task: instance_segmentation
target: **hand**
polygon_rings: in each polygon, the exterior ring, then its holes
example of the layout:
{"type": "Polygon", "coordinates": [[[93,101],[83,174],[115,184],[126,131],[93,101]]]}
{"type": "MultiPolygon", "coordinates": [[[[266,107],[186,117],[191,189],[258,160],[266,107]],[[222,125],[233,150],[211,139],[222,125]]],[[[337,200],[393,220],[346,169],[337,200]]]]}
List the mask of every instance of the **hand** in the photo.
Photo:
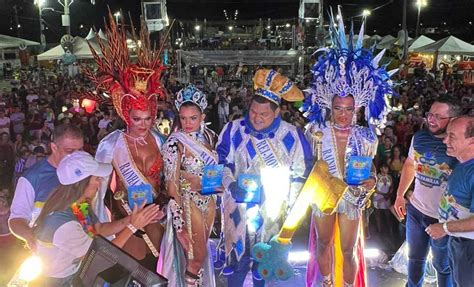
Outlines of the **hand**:
{"type": "Polygon", "coordinates": [[[229,190],[232,196],[235,200],[243,199],[246,195],[246,191],[240,187],[239,187],[237,182],[233,181],[229,186],[229,190]]]}
{"type": "Polygon", "coordinates": [[[404,197],[402,196],[397,195],[396,200],[393,207],[395,212],[399,218],[401,220],[403,220],[405,218],[406,212],[406,201],[404,197]]]}
{"type": "Polygon", "coordinates": [[[224,192],[225,188],[221,186],[213,189],[214,193],[218,193],[219,194],[224,192]]]}
{"type": "Polygon", "coordinates": [[[157,213],[156,217],[149,222],[151,223],[156,223],[163,219],[166,215],[166,210],[161,208],[158,206],[160,208],[157,213]]]}
{"type": "Polygon", "coordinates": [[[188,172],[181,172],[181,176],[189,183],[192,191],[199,191],[202,189],[201,182],[201,177],[198,176],[190,173],[188,172]]]}
{"type": "Polygon", "coordinates": [[[136,204],[131,215],[130,223],[131,223],[135,228],[140,229],[147,225],[153,220],[157,218],[159,213],[159,206],[155,204],[152,204],[146,207],[145,206],[146,202],[142,202],[144,203],[140,206],[138,208],[136,204]]]}
{"type": "Polygon", "coordinates": [[[36,239],[33,235],[31,238],[24,238],[25,242],[25,247],[30,250],[34,252],[37,248],[37,244],[36,239]]]}
{"type": "Polygon", "coordinates": [[[370,177],[366,180],[362,181],[361,185],[368,190],[371,190],[375,188],[376,181],[375,178],[371,177],[370,177]]]}
{"type": "Polygon", "coordinates": [[[443,225],[440,223],[435,223],[437,224],[432,224],[428,226],[425,230],[429,236],[435,240],[441,239],[442,238],[447,235],[443,228],[443,225]]]}

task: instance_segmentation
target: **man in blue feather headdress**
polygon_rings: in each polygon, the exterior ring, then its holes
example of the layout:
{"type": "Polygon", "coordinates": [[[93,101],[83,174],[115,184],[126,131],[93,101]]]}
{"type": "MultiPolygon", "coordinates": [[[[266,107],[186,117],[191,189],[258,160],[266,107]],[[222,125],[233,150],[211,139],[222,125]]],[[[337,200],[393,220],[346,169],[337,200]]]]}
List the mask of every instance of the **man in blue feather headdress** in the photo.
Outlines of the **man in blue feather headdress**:
{"type": "Polygon", "coordinates": [[[314,204],[310,240],[310,249],[315,256],[310,260],[307,273],[307,286],[311,286],[320,273],[323,286],[366,286],[360,218],[376,183],[374,169],[371,163],[376,152],[377,140],[375,129],[381,125],[388,110],[387,97],[393,94],[389,78],[394,71],[388,72],[378,65],[384,51],[374,58],[369,50],[362,48],[364,29],[360,31],[357,41],[353,43],[353,34],[352,29],[347,42],[341,13],[339,10],[339,19],[337,27],[332,21],[330,28],[332,43],[332,48],[324,48],[317,52],[323,52],[312,69],[313,79],[311,86],[307,91],[304,107],[305,115],[310,121],[307,131],[307,137],[310,141],[316,132],[323,132],[321,157],[328,165],[330,174],[344,180],[349,186],[349,190],[342,194],[338,204],[334,206],[333,213],[327,214],[314,204]],[[356,114],[362,107],[365,114],[365,118],[370,127],[364,127],[356,125],[356,114]],[[358,177],[355,169],[365,165],[364,176],[358,177]],[[339,266],[343,266],[342,271],[334,266],[339,266]]]}

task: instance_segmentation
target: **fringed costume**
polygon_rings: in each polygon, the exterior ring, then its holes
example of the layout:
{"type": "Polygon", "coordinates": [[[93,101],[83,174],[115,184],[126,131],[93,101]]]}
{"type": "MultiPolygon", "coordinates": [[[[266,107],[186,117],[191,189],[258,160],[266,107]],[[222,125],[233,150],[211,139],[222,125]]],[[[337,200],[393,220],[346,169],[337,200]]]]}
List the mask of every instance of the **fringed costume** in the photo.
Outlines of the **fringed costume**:
{"type": "MultiPolygon", "coordinates": [[[[168,286],[172,287],[191,286],[215,287],[214,269],[212,263],[212,254],[207,243],[207,256],[199,273],[194,275],[198,278],[186,278],[190,275],[187,271],[187,261],[192,257],[195,247],[190,247],[191,253],[186,254],[181,242],[177,239],[179,234],[192,229],[194,225],[191,220],[191,208],[196,208],[202,215],[206,239],[208,238],[213,226],[207,226],[206,218],[210,208],[215,208],[216,195],[201,195],[200,190],[193,190],[190,186],[186,186],[186,181],[180,172],[186,172],[190,174],[202,177],[205,165],[217,165],[218,159],[214,147],[217,136],[214,132],[204,127],[204,122],[199,131],[187,133],[183,130],[179,130],[171,134],[164,145],[162,150],[164,161],[166,183],[176,185],[179,198],[170,199],[167,217],[167,228],[162,243],[162,251],[158,266],[158,272],[169,279],[168,286]]],[[[207,106],[206,95],[191,85],[179,92],[175,103],[178,111],[183,103],[192,102],[203,112],[207,106]]],[[[186,236],[194,237],[194,234],[186,233],[186,236]]]]}
{"type": "MultiPolygon", "coordinates": [[[[383,55],[384,51],[373,58],[371,51],[363,48],[364,25],[363,23],[357,41],[353,43],[354,34],[352,28],[347,42],[342,15],[339,9],[339,20],[336,26],[332,16],[330,26],[330,34],[332,41],[332,47],[319,49],[317,52],[323,52],[312,69],[313,79],[311,86],[307,91],[305,102],[303,106],[304,114],[310,121],[306,134],[309,139],[318,131],[322,131],[323,135],[322,144],[322,159],[328,163],[330,173],[334,176],[345,180],[348,162],[351,156],[375,157],[377,145],[377,137],[375,133],[375,128],[382,126],[385,115],[389,112],[387,98],[393,94],[390,77],[395,71],[386,72],[384,67],[379,67],[379,62],[383,55]],[[344,153],[344,162],[339,162],[336,140],[334,133],[335,126],[328,118],[332,105],[334,96],[344,97],[353,96],[356,111],[361,108],[365,109],[365,117],[370,127],[363,127],[353,124],[350,128],[347,144],[344,153]]],[[[370,191],[360,185],[352,185],[343,195],[334,212],[341,214],[345,214],[349,220],[359,219],[370,197],[370,191]]],[[[336,286],[343,286],[342,272],[343,268],[343,260],[339,234],[338,221],[336,220],[334,239],[333,262],[333,271],[334,281],[330,278],[324,278],[325,283],[336,286]]],[[[306,286],[312,286],[316,283],[319,271],[316,259],[316,249],[317,235],[315,223],[312,221],[310,233],[310,259],[308,265],[306,286]]],[[[362,225],[359,223],[358,240],[356,247],[358,270],[355,280],[355,286],[366,286],[365,267],[363,252],[363,242],[362,225]]],[[[313,219],[325,215],[317,206],[313,206],[313,219]]],[[[356,114],[354,111],[354,123],[356,114]]]]}
{"type": "MultiPolygon", "coordinates": [[[[233,277],[235,273],[242,273],[243,278],[249,270],[251,263],[249,252],[254,244],[262,241],[267,242],[278,233],[289,209],[295,201],[309,171],[312,159],[310,147],[302,132],[294,126],[282,120],[280,116],[274,119],[272,124],[263,130],[257,131],[252,125],[247,114],[244,119],[234,120],[226,125],[220,135],[216,149],[219,155],[219,163],[224,164],[224,177],[223,184],[226,189],[223,199],[223,235],[220,246],[226,255],[224,275],[229,275],[228,280],[229,286],[239,286],[241,278],[233,277]],[[262,192],[262,199],[260,204],[237,203],[229,190],[231,185],[237,182],[241,174],[249,174],[261,176],[262,192]]],[[[272,70],[258,70],[254,78],[255,94],[279,105],[282,98],[291,101],[302,100],[301,91],[290,81],[285,77],[272,70]]],[[[257,273],[253,271],[255,280],[260,280],[257,273]]],[[[251,269],[255,271],[256,264],[251,269]]]]}

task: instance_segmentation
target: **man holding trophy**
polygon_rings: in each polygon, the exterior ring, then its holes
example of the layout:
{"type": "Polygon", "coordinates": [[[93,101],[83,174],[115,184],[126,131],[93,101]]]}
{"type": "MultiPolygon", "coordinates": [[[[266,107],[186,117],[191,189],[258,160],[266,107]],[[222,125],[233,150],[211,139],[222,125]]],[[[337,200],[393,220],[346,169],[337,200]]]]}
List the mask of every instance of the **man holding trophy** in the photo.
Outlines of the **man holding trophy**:
{"type": "Polygon", "coordinates": [[[289,210],[295,201],[311,167],[312,157],[310,147],[302,132],[292,125],[283,121],[280,116],[280,104],[282,98],[288,101],[299,101],[303,99],[303,94],[289,79],[272,70],[257,70],[254,78],[255,94],[250,104],[249,111],[245,118],[227,123],[220,135],[216,149],[219,156],[219,163],[224,165],[223,185],[226,190],[223,199],[224,240],[222,242],[226,257],[223,273],[228,277],[228,286],[243,286],[246,275],[252,266],[254,286],[264,286],[265,282],[257,271],[258,264],[251,262],[250,251],[253,245],[261,241],[268,242],[279,230],[289,210]]]}

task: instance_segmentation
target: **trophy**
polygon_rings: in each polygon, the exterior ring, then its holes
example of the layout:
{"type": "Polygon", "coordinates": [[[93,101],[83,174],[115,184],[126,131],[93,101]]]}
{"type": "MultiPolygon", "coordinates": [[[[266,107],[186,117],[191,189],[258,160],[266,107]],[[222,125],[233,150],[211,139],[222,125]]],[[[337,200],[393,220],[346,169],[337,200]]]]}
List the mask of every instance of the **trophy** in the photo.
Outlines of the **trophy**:
{"type": "MultiPolygon", "coordinates": [[[[114,193],[114,196],[113,196],[115,200],[120,201],[122,206],[129,216],[133,213],[128,203],[124,198],[125,198],[125,193],[123,190],[119,190],[114,193]]],[[[154,257],[158,258],[159,254],[159,253],[151,241],[147,234],[142,231],[142,237],[154,256],[154,257]]]]}

